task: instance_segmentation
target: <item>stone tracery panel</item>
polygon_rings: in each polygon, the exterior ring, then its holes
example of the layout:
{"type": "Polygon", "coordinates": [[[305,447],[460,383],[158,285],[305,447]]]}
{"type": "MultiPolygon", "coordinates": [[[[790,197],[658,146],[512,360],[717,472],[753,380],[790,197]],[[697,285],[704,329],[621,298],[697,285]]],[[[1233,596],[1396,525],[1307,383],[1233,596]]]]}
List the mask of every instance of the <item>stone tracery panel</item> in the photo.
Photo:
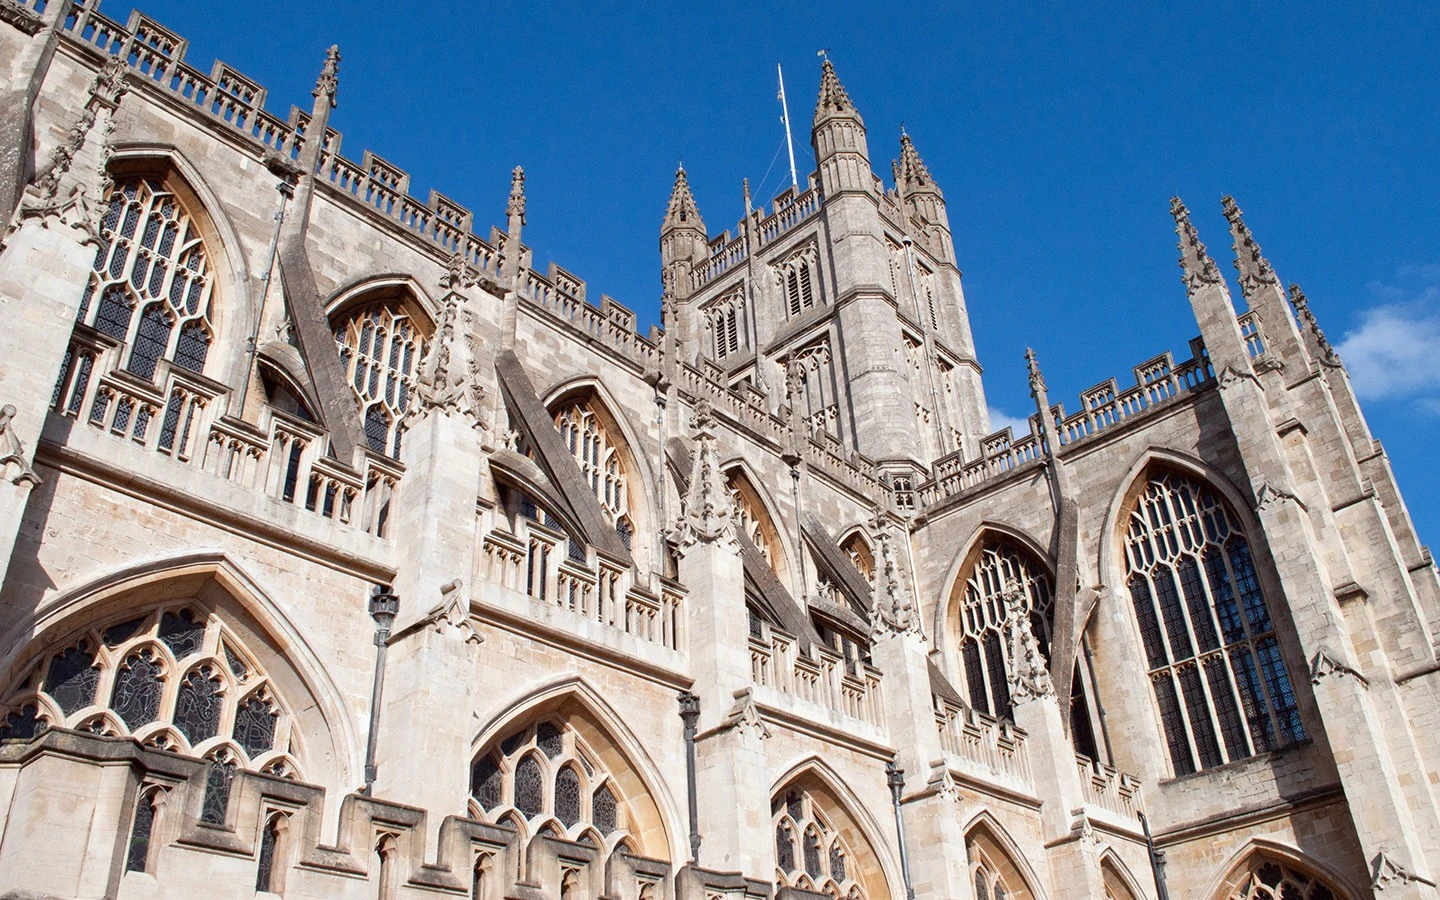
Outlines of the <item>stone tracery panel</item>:
{"type": "Polygon", "coordinates": [[[1124,553],[1128,585],[1173,770],[1179,775],[1272,750],[1304,739],[1306,733],[1247,539],[1235,514],[1213,489],[1178,472],[1151,471],[1128,513],[1124,553]]]}
{"type": "Polygon", "coordinates": [[[569,401],[557,407],[554,413],[555,423],[563,442],[599,501],[603,512],[628,549],[636,530],[630,500],[632,479],[623,448],[625,443],[595,400],[582,398],[569,401]]]}
{"type": "Polygon", "coordinates": [[[8,689],[0,706],[0,739],[33,737],[53,725],[115,736],[131,736],[147,746],[206,757],[231,773],[238,767],[284,777],[298,777],[292,718],[270,679],[218,615],[186,602],[137,614],[132,611],[69,634],[29,665],[24,675],[8,689]]]}
{"type": "Polygon", "coordinates": [[[772,799],[772,829],[774,834],[777,884],[851,900],[861,900],[875,895],[874,886],[883,882],[867,846],[863,854],[857,855],[858,848],[852,846],[854,835],[847,838],[844,828],[836,820],[828,798],[797,784],[780,791],[772,799]]]}
{"type": "Polygon", "coordinates": [[[987,538],[952,594],[952,616],[958,616],[955,632],[958,636],[961,679],[965,695],[972,706],[991,715],[1008,718],[1012,712],[1007,677],[1008,667],[1006,633],[1008,614],[1005,593],[1018,590],[1024,598],[1032,629],[1044,652],[1048,654],[1053,616],[1054,583],[1039,561],[1013,541],[1000,538],[987,538]]]}
{"type": "Polygon", "coordinates": [[[1231,888],[1222,894],[1222,900],[1345,900],[1346,894],[1320,877],[1312,874],[1299,867],[1257,853],[1252,856],[1237,876],[1231,879],[1231,888]]]}
{"type": "Polygon", "coordinates": [[[398,459],[400,455],[403,421],[416,388],[420,364],[425,350],[426,334],[413,314],[401,303],[384,303],[355,309],[335,324],[335,337],[343,368],[360,405],[364,433],[371,450],[398,459]]]}

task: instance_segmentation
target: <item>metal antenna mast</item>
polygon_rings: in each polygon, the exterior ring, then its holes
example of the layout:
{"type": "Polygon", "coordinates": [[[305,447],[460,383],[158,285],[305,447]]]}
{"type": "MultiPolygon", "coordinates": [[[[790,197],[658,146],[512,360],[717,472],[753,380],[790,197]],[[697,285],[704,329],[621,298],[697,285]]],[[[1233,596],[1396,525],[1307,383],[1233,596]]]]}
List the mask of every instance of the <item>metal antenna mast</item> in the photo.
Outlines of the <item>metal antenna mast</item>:
{"type": "Polygon", "coordinates": [[[785,127],[786,138],[792,186],[798,189],[798,179],[796,170],[792,136],[783,78],[783,70],[777,62],[777,72],[779,79],[779,91],[778,98],[782,105],[782,116],[785,127]]]}

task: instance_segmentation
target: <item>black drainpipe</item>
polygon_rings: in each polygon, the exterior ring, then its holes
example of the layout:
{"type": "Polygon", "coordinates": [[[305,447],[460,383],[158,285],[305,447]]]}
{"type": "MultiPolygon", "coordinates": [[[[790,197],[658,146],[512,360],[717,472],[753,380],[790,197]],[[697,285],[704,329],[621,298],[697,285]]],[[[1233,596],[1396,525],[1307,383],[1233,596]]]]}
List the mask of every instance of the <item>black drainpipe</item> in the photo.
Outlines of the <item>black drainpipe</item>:
{"type": "Polygon", "coordinates": [[[1147,846],[1148,854],[1157,891],[1157,900],[1169,900],[1169,896],[1164,873],[1166,863],[1164,851],[1158,849],[1155,844],[1149,828],[1148,821],[1144,813],[1137,811],[1137,816],[1142,826],[1147,846]]]}
{"type": "Polygon", "coordinates": [[[378,742],[378,721],[381,709],[386,655],[390,629],[398,613],[399,597],[392,593],[389,585],[376,585],[369,600],[368,609],[376,624],[374,639],[376,648],[375,667],[372,682],[372,694],[369,729],[364,770],[365,783],[360,793],[370,795],[377,776],[376,754],[378,742]]]}
{"type": "Polygon", "coordinates": [[[886,762],[887,783],[891,792],[896,823],[901,865],[908,900],[915,900],[915,892],[912,884],[909,860],[901,809],[901,796],[904,785],[904,770],[897,767],[894,760],[886,762]]]}
{"type": "Polygon", "coordinates": [[[688,797],[688,808],[690,828],[689,840],[690,844],[691,864],[698,864],[699,849],[701,844],[701,838],[699,830],[695,739],[700,711],[700,697],[688,691],[683,691],[679,694],[680,714],[684,727],[684,738],[686,753],[688,797]]]}

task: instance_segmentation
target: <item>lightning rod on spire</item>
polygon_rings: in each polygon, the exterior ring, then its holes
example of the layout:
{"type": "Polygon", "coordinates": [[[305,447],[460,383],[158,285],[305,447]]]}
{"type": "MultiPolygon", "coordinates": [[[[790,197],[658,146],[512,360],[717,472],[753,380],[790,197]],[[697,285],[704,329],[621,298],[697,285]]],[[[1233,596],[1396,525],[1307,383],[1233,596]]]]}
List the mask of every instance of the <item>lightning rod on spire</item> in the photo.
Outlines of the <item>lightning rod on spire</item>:
{"type": "Polygon", "coordinates": [[[790,171],[792,182],[792,187],[798,189],[798,183],[793,146],[793,142],[783,79],[783,70],[777,62],[777,72],[779,80],[779,91],[778,98],[782,105],[782,117],[785,127],[787,150],[788,150],[790,171]]]}

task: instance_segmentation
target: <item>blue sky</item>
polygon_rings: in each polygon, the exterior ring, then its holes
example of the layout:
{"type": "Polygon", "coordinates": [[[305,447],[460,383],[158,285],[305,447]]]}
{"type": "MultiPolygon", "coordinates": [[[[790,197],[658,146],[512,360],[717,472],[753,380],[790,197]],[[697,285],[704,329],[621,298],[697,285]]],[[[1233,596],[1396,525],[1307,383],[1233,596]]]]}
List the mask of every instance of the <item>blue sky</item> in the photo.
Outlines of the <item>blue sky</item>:
{"type": "MultiPolygon", "coordinates": [[[[332,120],[352,160],[368,148],[410,172],[417,197],[435,188],[473,209],[481,232],[502,221],[511,166],[526,167],[529,204],[526,238],[540,263],[551,258],[653,322],[658,311],[658,230],[676,161],[683,159],[711,234],[734,225],[742,213],[741,178],[772,196],[787,180],[774,78],[777,61],[785,65],[801,178],[813,165],[807,134],[819,77],[816,50],[825,46],[868,125],[872,162],[887,180],[902,120],[945,193],[991,405],[1019,419],[1031,411],[1021,354],[1034,345],[1055,399],[1074,409],[1078,392],[1113,375],[1126,384],[1132,366],[1168,348],[1181,357],[1196,329],[1179,279],[1168,198],[1181,194],[1224,272],[1234,275],[1219,197],[1232,192],[1281,279],[1300,282],[1358,384],[1371,426],[1385,444],[1423,539],[1440,536],[1440,482],[1431,469],[1440,417],[1440,79],[1432,59],[1440,38],[1440,8],[1433,3],[1341,4],[867,4],[450,4],[155,0],[139,8],[190,40],[189,63],[207,72],[216,55],[269,88],[272,112],[305,105],[326,45],[342,46],[340,105],[332,120]]],[[[124,22],[130,4],[106,0],[101,11],[124,22]]]]}

